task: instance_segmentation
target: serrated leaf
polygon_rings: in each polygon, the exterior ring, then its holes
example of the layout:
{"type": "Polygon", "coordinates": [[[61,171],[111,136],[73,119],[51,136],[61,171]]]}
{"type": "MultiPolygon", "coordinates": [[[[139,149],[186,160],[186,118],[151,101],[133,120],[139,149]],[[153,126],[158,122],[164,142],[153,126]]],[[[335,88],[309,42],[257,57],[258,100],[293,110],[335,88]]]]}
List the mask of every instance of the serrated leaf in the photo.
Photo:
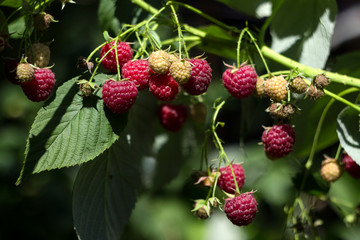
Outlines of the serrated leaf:
{"type": "Polygon", "coordinates": [[[75,228],[80,239],[92,240],[107,239],[120,239],[123,230],[129,219],[131,213],[137,199],[137,192],[140,184],[139,163],[139,158],[125,139],[125,135],[109,149],[94,160],[83,165],[79,171],[75,181],[73,193],[73,216],[75,228]]]}
{"type": "Polygon", "coordinates": [[[337,10],[336,1],[334,0],[317,0],[309,1],[301,0],[299,1],[285,1],[272,20],[270,31],[272,38],[272,43],[271,48],[276,51],[297,60],[303,64],[313,67],[320,68],[324,67],[330,52],[331,39],[334,29],[337,10]]]}
{"type": "Polygon", "coordinates": [[[337,134],[341,145],[350,157],[360,166],[360,117],[359,112],[352,108],[348,107],[344,108],[342,112],[338,115],[337,122],[337,134]]]}
{"type": "Polygon", "coordinates": [[[116,5],[116,0],[100,0],[98,10],[98,14],[99,24],[101,28],[103,31],[107,30],[111,31],[114,35],[117,35],[120,29],[120,24],[119,20],[115,17],[116,5]]]}
{"type": "Polygon", "coordinates": [[[22,5],[22,0],[4,0],[0,2],[0,6],[5,6],[15,8],[21,7],[22,5]]]}
{"type": "Polygon", "coordinates": [[[272,1],[268,0],[251,0],[253,1],[245,0],[236,0],[238,1],[230,0],[217,0],[227,5],[233,9],[242,13],[244,13],[250,16],[261,18],[270,16],[272,11],[272,1]]]}
{"type": "MultiPolygon", "coordinates": [[[[78,87],[77,81],[82,76],[71,79],[58,88],[55,95],[39,111],[31,128],[26,147],[24,165],[17,183],[19,184],[23,176],[47,170],[72,166],[84,163],[93,159],[110,147],[118,138],[119,134],[125,127],[127,118],[127,114],[117,115],[111,113],[103,104],[101,97],[101,91],[96,91],[95,94],[87,98],[83,98],[78,87]]],[[[96,84],[99,85],[110,77],[104,74],[100,74],[95,77],[96,84]]]]}

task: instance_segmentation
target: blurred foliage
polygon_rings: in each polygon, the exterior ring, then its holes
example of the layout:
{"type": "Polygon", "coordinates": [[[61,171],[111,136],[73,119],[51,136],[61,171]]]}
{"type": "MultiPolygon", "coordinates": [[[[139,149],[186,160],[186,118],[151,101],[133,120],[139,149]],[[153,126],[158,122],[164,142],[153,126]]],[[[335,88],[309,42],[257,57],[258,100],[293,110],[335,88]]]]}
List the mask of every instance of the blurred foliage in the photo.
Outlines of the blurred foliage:
{"type": "MultiPolygon", "coordinates": [[[[269,104],[269,100],[252,98],[241,101],[230,99],[219,115],[219,120],[227,123],[219,131],[219,135],[224,141],[229,158],[235,162],[242,162],[246,172],[245,191],[257,190],[256,197],[259,203],[259,213],[251,225],[240,228],[231,224],[222,212],[216,210],[211,218],[205,221],[198,220],[191,212],[193,200],[203,197],[207,194],[207,188],[193,185],[192,172],[199,169],[200,161],[200,150],[194,148],[194,144],[200,144],[204,128],[188,123],[181,133],[187,141],[182,142],[174,135],[159,134],[156,138],[152,132],[137,151],[146,152],[150,147],[158,148],[158,160],[146,154],[142,161],[142,192],[124,232],[123,239],[143,240],[254,239],[286,239],[291,237],[286,226],[286,215],[283,207],[292,203],[298,183],[297,176],[304,174],[302,165],[305,161],[311,147],[314,134],[321,112],[330,98],[326,97],[316,103],[306,100],[298,103],[302,111],[292,122],[296,127],[297,138],[294,153],[283,159],[273,162],[267,159],[259,142],[263,125],[269,126],[273,122],[264,111],[269,104]],[[188,151],[184,160],[181,155],[184,149],[175,148],[182,143],[188,151]],[[174,143],[166,144],[164,138],[174,143]],[[154,146],[149,143],[155,139],[154,146]]],[[[3,216],[0,223],[0,239],[77,239],[73,226],[71,207],[72,201],[72,189],[78,168],[76,167],[33,175],[18,187],[14,187],[24,156],[26,140],[31,125],[42,104],[33,103],[28,101],[19,87],[8,83],[1,69],[0,74],[0,179],[0,208],[3,216]]],[[[98,8],[98,3],[90,1],[68,6],[62,12],[60,2],[55,0],[49,12],[61,22],[55,23],[43,38],[51,41],[52,58],[58,86],[81,73],[75,67],[78,56],[88,55],[102,40],[102,30],[109,28],[115,32],[122,23],[134,23],[148,16],[147,14],[131,5],[130,1],[116,3],[118,7],[108,17],[114,16],[118,19],[110,27],[95,18],[108,8],[98,8]]],[[[335,155],[337,147],[336,124],[335,118],[345,106],[336,102],[329,112],[322,130],[313,169],[305,188],[312,195],[320,196],[312,212],[314,220],[322,220],[323,224],[317,228],[322,239],[355,239],[360,235],[358,215],[360,200],[359,182],[345,173],[338,182],[329,185],[319,179],[318,171],[322,158],[322,154],[335,155]]],[[[207,124],[212,113],[212,103],[219,97],[225,98],[229,96],[220,81],[221,73],[224,69],[222,60],[231,61],[236,60],[236,44],[231,40],[233,35],[213,25],[197,26],[206,33],[200,45],[192,53],[206,52],[209,56],[214,72],[213,82],[204,98],[208,113],[207,124]]],[[[351,53],[340,56],[330,56],[329,65],[334,71],[353,76],[359,76],[360,62],[360,53],[351,53]]],[[[268,16],[270,1],[256,1],[255,5],[248,4],[246,8],[240,10],[236,1],[220,0],[251,16],[259,17],[268,16]],[[258,8],[258,3],[262,4],[264,8],[258,8]]],[[[139,121],[139,118],[129,118],[141,126],[137,133],[139,140],[142,136],[141,132],[148,127],[155,131],[159,131],[160,127],[155,117],[142,111],[141,118],[149,121],[139,121]]],[[[16,57],[19,43],[12,41],[13,49],[5,49],[2,56],[16,57]]],[[[9,26],[9,32],[21,29],[25,26],[24,19],[20,18],[9,26]]],[[[4,7],[11,3],[19,7],[20,1],[1,1],[2,11],[6,16],[11,12],[10,8],[4,7]]],[[[160,27],[157,32],[163,40],[172,33],[171,27],[160,27]]],[[[208,159],[217,159],[217,152],[212,148],[208,159]]],[[[330,85],[330,89],[335,92],[341,92],[339,85],[330,85]]],[[[151,101],[146,108],[153,112],[156,103],[151,101]]],[[[101,1],[103,7],[108,3],[115,4],[116,1],[101,1]]],[[[222,200],[227,197],[218,191],[217,196],[222,200]]],[[[158,1],[150,1],[157,7],[162,3],[158,1]]],[[[259,75],[263,73],[261,65],[257,67],[259,75]]],[[[355,94],[345,97],[354,101],[355,94]]],[[[249,24],[256,24],[258,20],[249,20],[249,24]]],[[[233,23],[240,25],[244,23],[239,21],[233,23]]],[[[5,59],[0,59],[2,67],[5,59]]],[[[314,196],[308,196],[311,202],[314,196]]]]}

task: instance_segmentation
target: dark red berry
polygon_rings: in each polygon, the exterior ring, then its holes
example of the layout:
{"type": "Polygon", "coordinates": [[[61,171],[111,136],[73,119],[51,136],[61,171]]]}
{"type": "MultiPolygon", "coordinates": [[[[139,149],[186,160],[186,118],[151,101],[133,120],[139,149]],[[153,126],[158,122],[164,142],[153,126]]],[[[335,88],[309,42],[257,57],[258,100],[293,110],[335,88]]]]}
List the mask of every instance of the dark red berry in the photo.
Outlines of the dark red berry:
{"type": "Polygon", "coordinates": [[[167,130],[174,132],[179,131],[182,127],[187,117],[187,109],[185,106],[181,105],[166,104],[162,104],[159,109],[159,110],[158,114],[161,125],[167,130]]]}
{"type": "Polygon", "coordinates": [[[21,86],[23,91],[29,100],[30,99],[31,101],[38,102],[43,101],[47,99],[51,93],[54,87],[55,83],[55,76],[51,70],[52,69],[35,69],[34,74],[34,78],[30,81],[21,83],[21,86]]]}
{"type": "Polygon", "coordinates": [[[192,68],[191,75],[189,79],[186,83],[181,85],[185,91],[192,95],[199,95],[207,91],[208,88],[210,84],[212,75],[212,70],[207,61],[203,59],[191,59],[188,61],[192,64],[192,68]]]}
{"type": "Polygon", "coordinates": [[[130,61],[124,64],[123,68],[122,69],[122,76],[130,81],[133,81],[139,90],[145,89],[148,88],[149,80],[150,75],[148,71],[149,67],[148,61],[144,60],[133,60],[135,61],[130,61]]]}
{"type": "Polygon", "coordinates": [[[266,154],[269,159],[273,160],[284,157],[290,153],[293,149],[295,141],[295,132],[292,126],[288,124],[282,124],[280,125],[275,125],[270,128],[265,128],[265,129],[262,135],[262,141],[264,145],[264,149],[266,154]]]}
{"type": "Polygon", "coordinates": [[[6,77],[10,82],[14,84],[19,85],[20,83],[19,78],[18,80],[16,71],[17,67],[20,62],[20,60],[18,59],[6,59],[4,66],[4,72],[6,77]]]}
{"type": "Polygon", "coordinates": [[[137,95],[138,91],[136,86],[133,82],[129,81],[117,81],[110,79],[103,84],[102,90],[102,96],[104,103],[113,113],[118,114],[123,113],[129,110],[135,102],[137,95]]]}
{"type": "Polygon", "coordinates": [[[174,99],[177,95],[179,92],[179,84],[168,74],[163,74],[161,75],[150,75],[149,82],[149,89],[152,94],[158,99],[162,101],[170,101],[174,99]]]}
{"type": "Polygon", "coordinates": [[[233,198],[229,198],[225,200],[224,211],[228,219],[234,224],[238,226],[242,226],[250,224],[254,219],[256,215],[257,211],[257,206],[258,204],[256,200],[251,192],[247,192],[249,193],[244,193],[238,196],[233,198]]]}
{"type": "MultiPolygon", "coordinates": [[[[120,70],[124,64],[132,59],[133,53],[133,51],[129,44],[125,42],[118,41],[117,44],[117,54],[118,58],[119,68],[120,70]]],[[[117,68],[116,55],[115,49],[114,49],[109,52],[101,62],[104,68],[108,70],[113,73],[117,72],[117,68]]],[[[101,49],[100,56],[101,54],[101,58],[114,46],[115,42],[115,39],[109,43],[105,44],[101,49]]]]}
{"type": "MultiPolygon", "coordinates": [[[[218,186],[224,191],[230,193],[235,193],[236,189],[233,175],[230,166],[226,166],[219,169],[219,170],[221,174],[218,180],[218,186]]],[[[237,184],[240,191],[245,181],[245,173],[243,167],[239,164],[232,164],[232,166],[236,179],[237,184]]]]}
{"type": "Polygon", "coordinates": [[[353,177],[358,179],[359,177],[360,179],[360,167],[348,154],[344,153],[342,157],[342,162],[344,165],[344,169],[353,177]]]}
{"type": "Polygon", "coordinates": [[[240,99],[248,97],[253,92],[256,87],[257,77],[257,75],[253,67],[249,65],[245,65],[236,70],[232,68],[228,68],[223,74],[222,78],[224,86],[233,97],[240,99]]]}

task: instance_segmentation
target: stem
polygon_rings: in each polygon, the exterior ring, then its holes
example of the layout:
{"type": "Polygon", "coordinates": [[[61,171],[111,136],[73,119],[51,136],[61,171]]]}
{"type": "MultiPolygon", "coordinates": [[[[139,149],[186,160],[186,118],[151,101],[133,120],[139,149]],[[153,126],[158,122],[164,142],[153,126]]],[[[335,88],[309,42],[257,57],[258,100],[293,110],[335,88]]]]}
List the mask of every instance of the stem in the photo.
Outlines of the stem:
{"type": "Polygon", "coordinates": [[[342,150],[341,152],[342,148],[341,144],[339,144],[336,154],[335,159],[338,161],[340,161],[340,157],[342,150]]]}
{"type": "Polygon", "coordinates": [[[251,39],[257,50],[263,62],[267,72],[269,74],[271,73],[268,67],[262,52],[257,43],[256,44],[256,40],[253,36],[249,30],[246,30],[247,33],[251,39]]]}
{"type": "Polygon", "coordinates": [[[247,30],[247,28],[244,28],[241,32],[239,36],[237,47],[237,68],[241,67],[240,66],[240,48],[242,39],[244,34],[247,30]]]}
{"type": "Polygon", "coordinates": [[[310,67],[302,64],[282,55],[276,52],[270,48],[264,45],[261,47],[261,51],[265,57],[266,57],[287,67],[294,69],[298,69],[298,71],[304,73],[307,77],[312,77],[319,74],[324,74],[334,82],[340,83],[346,85],[353,86],[359,88],[360,88],[360,79],[332,72],[327,71],[322,69],[310,67]]]}
{"type": "Polygon", "coordinates": [[[186,58],[190,59],[189,58],[189,56],[184,39],[182,32],[181,26],[178,19],[174,6],[172,5],[172,1],[169,1],[167,4],[169,5],[172,11],[175,22],[175,23],[177,27],[179,42],[179,49],[178,47],[179,53],[179,59],[182,59],[181,54],[182,56],[182,51],[181,49],[182,45],[183,45],[186,58]]]}
{"type": "Polygon", "coordinates": [[[291,71],[289,70],[281,70],[283,71],[278,71],[264,74],[259,77],[263,78],[267,78],[273,76],[282,75],[286,75],[291,73],[291,71]]]}

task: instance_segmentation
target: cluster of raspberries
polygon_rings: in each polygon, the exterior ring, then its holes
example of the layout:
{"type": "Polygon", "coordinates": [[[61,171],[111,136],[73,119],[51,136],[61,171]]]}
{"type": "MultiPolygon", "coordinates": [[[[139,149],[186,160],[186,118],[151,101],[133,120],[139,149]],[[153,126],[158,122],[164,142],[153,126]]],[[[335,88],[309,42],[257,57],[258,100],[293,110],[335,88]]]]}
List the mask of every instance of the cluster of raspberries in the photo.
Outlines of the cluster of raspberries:
{"type": "Polygon", "coordinates": [[[50,50],[48,45],[41,43],[33,43],[26,51],[26,55],[27,57],[20,60],[18,59],[6,59],[5,66],[5,74],[7,78],[11,83],[15,84],[20,85],[24,93],[30,101],[38,102],[43,101],[47,99],[51,93],[54,87],[55,83],[55,76],[51,69],[46,67],[49,65],[50,57],[50,50]]]}
{"type": "Polygon", "coordinates": [[[147,89],[158,99],[166,103],[162,104],[159,110],[160,123],[168,130],[175,131],[180,129],[187,116],[187,110],[185,106],[181,105],[175,105],[168,103],[176,98],[182,88],[188,93],[192,95],[200,95],[207,91],[212,78],[212,71],[206,60],[202,59],[179,59],[177,55],[168,53],[167,51],[159,50],[152,52],[147,60],[143,59],[133,60],[133,51],[128,43],[114,40],[103,46],[100,53],[103,67],[113,73],[115,73],[121,70],[122,80],[118,81],[110,79],[105,82],[102,87],[102,97],[105,105],[115,114],[120,114],[128,111],[135,102],[138,92],[147,89]]]}

